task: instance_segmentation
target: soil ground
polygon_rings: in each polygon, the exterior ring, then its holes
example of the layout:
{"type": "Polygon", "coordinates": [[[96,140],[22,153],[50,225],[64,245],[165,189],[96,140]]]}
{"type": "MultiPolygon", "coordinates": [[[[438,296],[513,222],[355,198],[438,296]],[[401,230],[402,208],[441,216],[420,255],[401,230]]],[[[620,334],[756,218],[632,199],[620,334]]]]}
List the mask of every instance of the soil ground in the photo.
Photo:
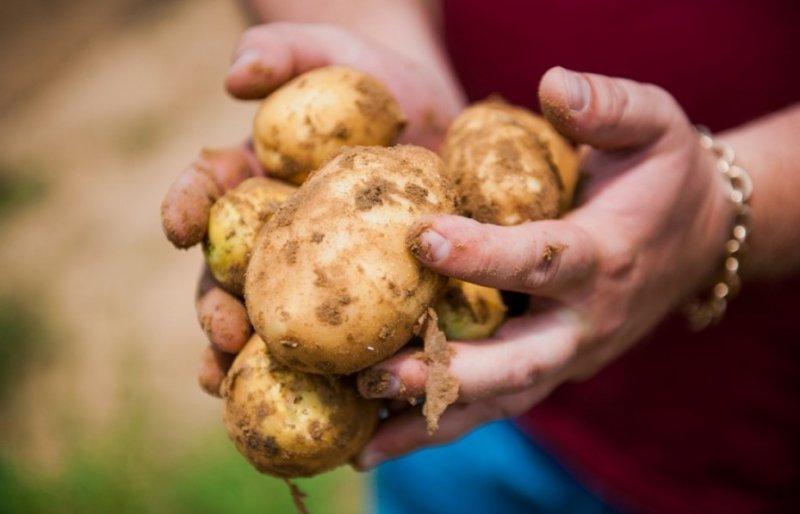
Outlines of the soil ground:
{"type": "Polygon", "coordinates": [[[193,291],[201,256],[197,249],[184,252],[173,249],[160,232],[159,205],[168,185],[203,146],[235,144],[246,134],[254,106],[227,98],[221,84],[233,45],[246,23],[235,2],[208,0],[78,0],[64,3],[44,0],[6,0],[0,4],[0,171],[4,190],[22,191],[23,201],[1,210],[0,293],[5,303],[35,316],[35,331],[18,336],[19,327],[4,327],[5,354],[11,355],[4,375],[14,374],[3,400],[0,429],[5,457],[24,460],[31,465],[56,470],[68,449],[103,435],[133,403],[157,430],[164,449],[179,448],[203,434],[197,427],[220,425],[220,404],[197,389],[195,374],[204,339],[194,318],[193,291]],[[35,352],[16,347],[24,345],[37,348],[35,352]]]}

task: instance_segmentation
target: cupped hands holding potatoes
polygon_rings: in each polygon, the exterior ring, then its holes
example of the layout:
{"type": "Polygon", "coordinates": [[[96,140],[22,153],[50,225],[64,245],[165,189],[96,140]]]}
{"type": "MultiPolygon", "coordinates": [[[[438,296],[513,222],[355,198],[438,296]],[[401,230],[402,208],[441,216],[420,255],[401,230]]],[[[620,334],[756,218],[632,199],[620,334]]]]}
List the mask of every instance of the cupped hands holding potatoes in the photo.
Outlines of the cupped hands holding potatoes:
{"type": "MultiPolygon", "coordinates": [[[[388,192],[407,201],[403,244],[376,241],[385,251],[414,253],[418,276],[447,276],[498,289],[526,293],[534,299],[525,315],[509,319],[491,338],[450,342],[449,372],[458,384],[457,403],[445,411],[434,434],[416,408],[403,409],[381,422],[370,441],[354,457],[362,469],[421,447],[450,440],[489,420],[523,413],[562,382],[587,377],[632,345],[673,308],[709,280],[731,216],[712,157],[696,143],[696,133],[675,101],[665,92],[653,86],[555,68],[542,77],[539,93],[543,113],[560,133],[583,147],[581,169],[586,178],[573,208],[567,212],[563,194],[574,187],[574,177],[553,176],[553,184],[562,192],[546,207],[561,218],[502,226],[456,215],[454,208],[413,209],[414,197],[434,205],[447,195],[392,176],[394,164],[365,201],[388,192]]],[[[383,83],[397,100],[406,127],[401,140],[437,149],[448,126],[463,106],[461,94],[444,71],[426,68],[335,27],[276,23],[251,29],[243,38],[225,84],[238,98],[262,98],[299,73],[330,64],[347,65],[367,72],[383,83]]],[[[264,173],[248,145],[223,151],[207,152],[174,183],[161,208],[166,232],[175,245],[186,248],[206,239],[209,209],[216,199],[246,178],[264,173]]],[[[197,302],[199,317],[211,343],[199,375],[202,388],[217,395],[234,356],[251,337],[248,312],[234,289],[224,287],[207,272],[201,282],[197,302]]],[[[346,373],[360,370],[358,387],[363,396],[411,400],[425,395],[429,362],[414,349],[386,352],[387,359],[365,368],[360,342],[357,350],[342,350],[358,362],[351,368],[333,370],[346,373]]],[[[299,285],[291,305],[336,322],[357,298],[342,290],[316,305],[299,285]]],[[[265,243],[255,250],[291,262],[299,256],[297,236],[277,214],[269,222],[286,233],[279,242],[265,243]]],[[[397,289],[410,303],[433,303],[446,281],[435,281],[402,286],[397,289]]],[[[326,230],[322,211],[311,215],[319,229],[302,232],[310,244],[348,245],[340,233],[326,230]]],[[[345,173],[346,159],[382,159],[344,153],[334,160],[336,169],[312,174],[318,201],[342,191],[324,191],[323,176],[345,173]]],[[[302,361],[312,343],[283,336],[273,338],[285,364],[295,353],[302,361]]],[[[376,275],[366,271],[343,279],[368,284],[389,280],[386,270],[376,275]]],[[[321,283],[335,275],[332,261],[305,272],[321,283]]],[[[525,148],[547,142],[549,136],[539,135],[536,143],[527,142],[521,147],[504,144],[513,162],[525,148]]],[[[378,340],[394,331],[411,332],[414,319],[376,332],[378,340]]],[[[294,314],[283,304],[272,306],[262,317],[284,313],[284,329],[294,314]]],[[[324,368],[331,364],[311,356],[306,366],[324,368]]],[[[321,207],[311,202],[298,207],[315,213],[321,207]]],[[[296,168],[297,158],[283,168],[302,175],[296,168]]],[[[265,280],[248,271],[247,282],[265,280]]],[[[339,133],[344,140],[352,135],[345,129],[339,133]]],[[[429,170],[437,165],[412,165],[429,170]]],[[[555,163],[553,149],[546,154],[555,163]]],[[[503,160],[490,152],[488,159],[503,160]]]]}
{"type": "MultiPolygon", "coordinates": [[[[449,441],[486,422],[523,413],[563,382],[587,378],[636,342],[672,310],[710,281],[733,211],[725,196],[725,184],[715,167],[715,157],[698,145],[695,130],[671,96],[654,86],[556,68],[548,71],[540,83],[539,96],[543,112],[560,132],[581,146],[584,182],[575,206],[561,218],[504,227],[455,216],[429,217],[418,222],[417,257],[432,270],[467,281],[532,295],[528,314],[508,320],[490,340],[452,342],[450,370],[460,383],[459,402],[444,413],[437,432],[429,437],[422,419],[410,412],[386,420],[360,456],[360,465],[368,469],[381,461],[429,445],[449,441]]],[[[425,366],[406,352],[375,366],[391,384],[375,397],[413,397],[424,392],[425,366]]]]}

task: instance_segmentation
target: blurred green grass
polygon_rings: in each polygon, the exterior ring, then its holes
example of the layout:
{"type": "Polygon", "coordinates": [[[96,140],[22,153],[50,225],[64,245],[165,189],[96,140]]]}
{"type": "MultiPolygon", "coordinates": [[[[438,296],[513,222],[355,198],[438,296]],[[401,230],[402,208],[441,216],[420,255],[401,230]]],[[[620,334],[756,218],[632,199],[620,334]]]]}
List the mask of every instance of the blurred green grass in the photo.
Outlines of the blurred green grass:
{"type": "Polygon", "coordinates": [[[6,398],[11,392],[14,382],[27,372],[32,365],[44,363],[48,358],[52,358],[52,352],[45,342],[50,336],[42,319],[35,307],[35,299],[29,296],[23,299],[6,293],[0,293],[0,408],[4,405],[6,398]]]}
{"type": "Polygon", "coordinates": [[[4,222],[9,216],[19,209],[43,199],[47,191],[46,183],[42,180],[39,167],[29,163],[12,165],[8,163],[0,163],[0,223],[4,222]]]}
{"type": "MultiPolygon", "coordinates": [[[[222,434],[216,434],[180,457],[160,459],[143,447],[141,436],[119,433],[92,448],[74,452],[56,475],[28,469],[23,463],[0,457],[0,512],[19,514],[39,513],[126,514],[159,512],[203,514],[296,513],[288,486],[281,480],[261,475],[249,466],[222,434]]],[[[348,468],[341,468],[332,472],[296,482],[306,496],[307,507],[312,514],[341,514],[362,512],[360,488],[362,478],[348,468]]]]}

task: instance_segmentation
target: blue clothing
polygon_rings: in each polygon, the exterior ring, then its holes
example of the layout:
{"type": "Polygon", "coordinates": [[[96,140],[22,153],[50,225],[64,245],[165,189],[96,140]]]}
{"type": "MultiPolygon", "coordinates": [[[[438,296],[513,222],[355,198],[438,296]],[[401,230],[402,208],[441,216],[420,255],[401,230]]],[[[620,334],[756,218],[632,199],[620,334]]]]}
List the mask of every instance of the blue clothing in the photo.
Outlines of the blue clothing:
{"type": "Polygon", "coordinates": [[[371,512],[378,514],[493,514],[568,513],[591,514],[616,512],[582,486],[552,458],[521,432],[509,421],[500,421],[483,426],[454,443],[420,451],[382,464],[372,475],[374,489],[371,512]]]}

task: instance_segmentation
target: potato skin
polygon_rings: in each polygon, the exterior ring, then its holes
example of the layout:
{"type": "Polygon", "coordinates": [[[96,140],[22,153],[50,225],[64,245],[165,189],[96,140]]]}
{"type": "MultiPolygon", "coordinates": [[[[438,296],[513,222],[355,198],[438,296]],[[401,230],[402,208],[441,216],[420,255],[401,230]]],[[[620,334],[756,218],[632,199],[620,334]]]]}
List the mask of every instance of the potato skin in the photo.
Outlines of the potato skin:
{"type": "Polygon", "coordinates": [[[271,358],[262,340],[257,336],[253,336],[236,358],[223,384],[223,396],[225,400],[223,419],[230,438],[238,449],[256,469],[263,473],[285,478],[306,477],[330,470],[348,462],[367,442],[378,424],[380,402],[361,398],[350,378],[314,375],[290,369],[271,358]]]}
{"type": "Polygon", "coordinates": [[[440,151],[458,194],[460,212],[479,221],[501,225],[512,225],[541,219],[556,218],[569,207],[577,178],[577,157],[567,142],[542,118],[523,108],[510,105],[498,98],[474,104],[463,111],[449,128],[440,151]]]}
{"type": "Polygon", "coordinates": [[[378,81],[369,75],[354,69],[338,66],[329,66],[307,72],[295,78],[268,96],[261,104],[254,119],[253,140],[257,156],[268,175],[279,177],[300,185],[310,171],[317,169],[344,146],[371,145],[387,146],[393,144],[405,125],[405,119],[391,93],[378,81]]]}
{"type": "Polygon", "coordinates": [[[345,150],[312,175],[289,200],[280,207],[258,239],[247,273],[245,291],[247,309],[255,329],[266,342],[273,357],[288,365],[312,373],[347,374],[361,370],[393,354],[412,337],[413,326],[438,294],[446,279],[422,266],[407,248],[405,241],[408,230],[422,214],[454,213],[454,200],[439,157],[426,149],[410,146],[358,147],[345,150]]]}
{"type": "Polygon", "coordinates": [[[499,290],[492,288],[450,278],[445,288],[433,306],[438,316],[438,326],[445,334],[448,340],[463,340],[482,339],[491,337],[505,320],[507,309],[499,290]]]}
{"type": "Polygon", "coordinates": [[[562,186],[560,206],[561,213],[565,212],[571,208],[575,191],[579,177],[579,159],[576,151],[566,139],[557,132],[547,119],[519,106],[514,106],[502,101],[496,100],[490,102],[492,109],[512,116],[536,134],[548,151],[551,164],[557,171],[562,186]]]}
{"type": "Polygon", "coordinates": [[[295,186],[265,177],[251,177],[227,192],[214,203],[210,209],[207,234],[203,242],[203,249],[206,262],[213,276],[225,289],[233,294],[241,296],[243,292],[245,273],[257,234],[283,201],[297,189],[295,186]]]}

